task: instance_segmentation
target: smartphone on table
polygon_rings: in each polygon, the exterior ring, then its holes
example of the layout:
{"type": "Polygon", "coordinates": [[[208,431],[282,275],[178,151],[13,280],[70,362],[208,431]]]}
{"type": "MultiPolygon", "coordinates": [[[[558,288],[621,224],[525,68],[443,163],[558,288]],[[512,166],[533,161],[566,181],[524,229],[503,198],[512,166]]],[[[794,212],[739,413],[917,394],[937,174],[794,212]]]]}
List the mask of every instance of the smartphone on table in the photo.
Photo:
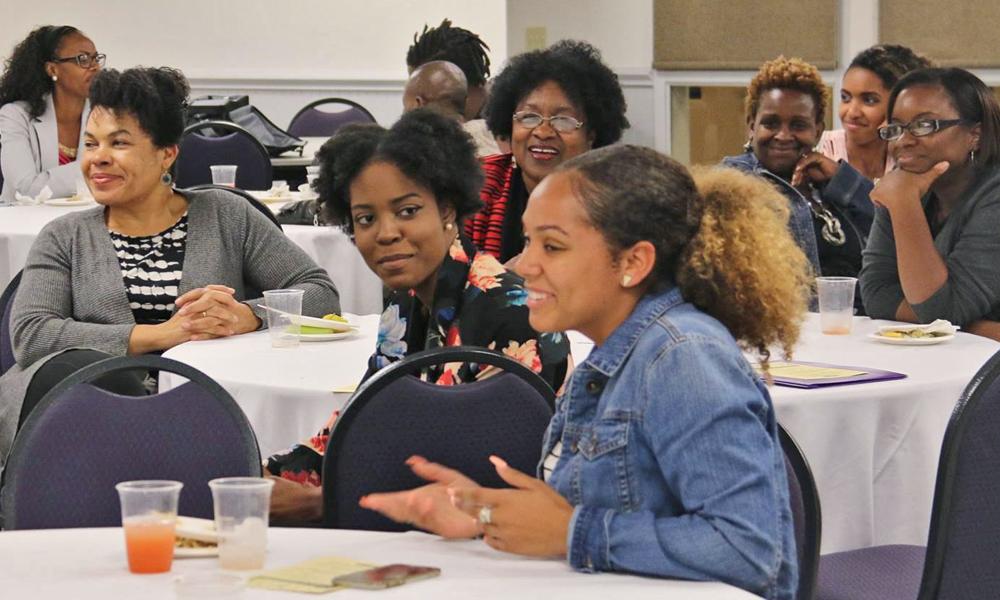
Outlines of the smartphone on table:
{"type": "Polygon", "coordinates": [[[373,590],[382,589],[398,586],[406,583],[434,577],[440,575],[440,568],[402,564],[391,564],[335,577],[332,584],[348,587],[373,590]]]}

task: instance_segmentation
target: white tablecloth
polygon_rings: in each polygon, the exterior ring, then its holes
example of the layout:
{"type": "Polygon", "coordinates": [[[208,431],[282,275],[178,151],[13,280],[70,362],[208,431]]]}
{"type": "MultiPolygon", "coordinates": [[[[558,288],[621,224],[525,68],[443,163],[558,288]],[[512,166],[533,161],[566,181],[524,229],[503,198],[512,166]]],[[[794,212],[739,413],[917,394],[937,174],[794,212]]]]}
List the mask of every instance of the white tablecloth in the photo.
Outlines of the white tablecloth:
{"type": "MultiPolygon", "coordinates": [[[[246,414],[257,435],[262,455],[266,457],[316,433],[335,410],[339,410],[350,397],[350,389],[359,382],[367,367],[367,360],[375,348],[379,315],[351,317],[362,325],[358,336],[327,342],[304,342],[295,348],[271,348],[268,332],[262,331],[224,339],[185,343],[167,351],[162,356],[191,365],[213,378],[231,394],[246,414]]],[[[183,379],[163,372],[158,383],[161,391],[176,387],[183,379]]]]}
{"type": "MultiPolygon", "coordinates": [[[[440,567],[441,576],[382,591],[348,590],[337,591],[336,599],[472,598],[481,599],[539,598],[584,600],[614,597],[631,599],[738,600],[758,598],[746,592],[720,583],[675,581],[616,574],[585,574],[574,572],[562,561],[524,558],[495,551],[480,541],[447,541],[424,533],[391,533],[339,530],[270,528],[266,569],[278,568],[325,556],[339,556],[377,564],[405,563],[440,567]]],[[[132,575],[127,571],[123,534],[120,528],[19,531],[0,533],[0,591],[6,600],[101,600],[114,599],[175,600],[175,580],[182,575],[219,572],[217,558],[175,559],[170,573],[151,575],[132,575]]],[[[247,588],[234,597],[260,600],[303,599],[309,595],[247,588]]]]}
{"type": "MultiPolygon", "coordinates": [[[[340,291],[342,311],[364,314],[382,312],[382,284],[376,275],[369,270],[353,243],[343,232],[336,228],[292,225],[286,225],[283,229],[289,238],[299,246],[320,266],[328,272],[340,291]]],[[[94,207],[92,203],[83,207],[25,206],[0,207],[0,292],[17,272],[23,268],[30,248],[41,229],[50,221],[60,216],[85,208],[94,207]]]]}

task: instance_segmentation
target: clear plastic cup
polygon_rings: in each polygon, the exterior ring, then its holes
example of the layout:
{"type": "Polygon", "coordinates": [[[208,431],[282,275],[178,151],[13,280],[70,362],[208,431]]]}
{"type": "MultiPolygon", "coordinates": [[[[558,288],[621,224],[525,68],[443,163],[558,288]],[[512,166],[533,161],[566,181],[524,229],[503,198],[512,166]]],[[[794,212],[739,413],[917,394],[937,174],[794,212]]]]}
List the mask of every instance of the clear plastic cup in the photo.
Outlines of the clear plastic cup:
{"type": "Polygon", "coordinates": [[[830,335],[845,335],[850,334],[852,328],[854,309],[854,298],[857,279],[853,277],[817,277],[816,281],[822,333],[830,335]]]}
{"type": "Polygon", "coordinates": [[[169,571],[172,563],[174,544],[174,533],[179,495],[183,484],[177,481],[157,480],[124,481],[116,485],[121,504],[123,529],[125,537],[129,569],[132,573],[160,573],[169,571]]]}
{"type": "Polygon", "coordinates": [[[297,347],[299,343],[300,326],[292,322],[289,315],[300,316],[302,312],[302,302],[304,291],[296,289],[277,289],[263,292],[267,314],[268,325],[272,347],[279,348],[297,347]]]}
{"type": "Polygon", "coordinates": [[[210,166],[213,184],[231,187],[236,187],[236,177],[237,165],[214,165],[210,166]]]}
{"type": "Polygon", "coordinates": [[[270,479],[251,477],[233,477],[210,480],[209,484],[213,497],[216,529],[219,537],[219,553],[220,565],[223,569],[240,570],[262,569],[265,560],[270,497],[273,483],[270,479]]]}

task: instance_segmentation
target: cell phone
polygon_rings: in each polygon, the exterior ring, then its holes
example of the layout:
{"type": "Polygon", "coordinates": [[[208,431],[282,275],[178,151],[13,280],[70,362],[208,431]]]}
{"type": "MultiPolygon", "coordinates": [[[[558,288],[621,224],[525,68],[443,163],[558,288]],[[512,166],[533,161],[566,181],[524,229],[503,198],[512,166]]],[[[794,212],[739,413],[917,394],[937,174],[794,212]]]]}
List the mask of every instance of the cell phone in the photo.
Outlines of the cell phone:
{"type": "Polygon", "coordinates": [[[431,567],[402,564],[391,564],[370,569],[339,576],[332,580],[332,584],[355,588],[373,590],[384,589],[401,585],[405,583],[422,580],[440,575],[441,570],[435,567],[431,567]]]}

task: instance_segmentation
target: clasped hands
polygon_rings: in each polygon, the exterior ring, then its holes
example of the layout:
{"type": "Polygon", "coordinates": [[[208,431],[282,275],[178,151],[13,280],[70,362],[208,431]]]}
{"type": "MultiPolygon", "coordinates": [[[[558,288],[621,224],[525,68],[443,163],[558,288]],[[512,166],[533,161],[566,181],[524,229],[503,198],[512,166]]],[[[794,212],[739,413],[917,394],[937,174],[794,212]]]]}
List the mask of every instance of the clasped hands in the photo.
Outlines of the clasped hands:
{"type": "Polygon", "coordinates": [[[224,337],[256,330],[259,325],[259,320],[249,306],[236,300],[234,296],[235,289],[222,285],[210,285],[191,290],[176,299],[175,304],[177,311],[170,320],[179,319],[179,327],[190,334],[189,340],[200,340],[224,337]]]}
{"type": "Polygon", "coordinates": [[[415,474],[432,483],[409,491],[372,494],[361,498],[359,506],[379,512],[396,521],[408,523],[448,538],[470,538],[482,534],[487,544],[498,550],[530,556],[565,556],[567,551],[567,533],[574,508],[559,494],[544,482],[511,467],[498,456],[489,457],[498,474],[513,489],[498,489],[484,488],[457,471],[414,455],[406,461],[415,474]],[[488,522],[482,522],[483,507],[488,507],[488,522]]]}

